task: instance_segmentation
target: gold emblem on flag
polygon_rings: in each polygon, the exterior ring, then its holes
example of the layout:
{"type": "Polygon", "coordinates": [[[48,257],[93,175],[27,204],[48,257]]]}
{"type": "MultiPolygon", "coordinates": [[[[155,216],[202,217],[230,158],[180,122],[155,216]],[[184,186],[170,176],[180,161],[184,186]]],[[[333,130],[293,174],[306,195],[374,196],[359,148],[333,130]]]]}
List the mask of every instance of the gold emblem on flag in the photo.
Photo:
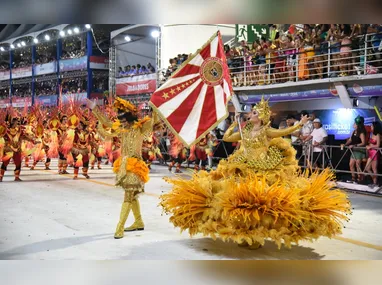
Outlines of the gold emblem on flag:
{"type": "Polygon", "coordinates": [[[208,85],[213,86],[221,84],[221,83],[223,79],[223,63],[221,59],[216,57],[212,57],[205,60],[200,69],[200,74],[203,81],[208,85]]]}

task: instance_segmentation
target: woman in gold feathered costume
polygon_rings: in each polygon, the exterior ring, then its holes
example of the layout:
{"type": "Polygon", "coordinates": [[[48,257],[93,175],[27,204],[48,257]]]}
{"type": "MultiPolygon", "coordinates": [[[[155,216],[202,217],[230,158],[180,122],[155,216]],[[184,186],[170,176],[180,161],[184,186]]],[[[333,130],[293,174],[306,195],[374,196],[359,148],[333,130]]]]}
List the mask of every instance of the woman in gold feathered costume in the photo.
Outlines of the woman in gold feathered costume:
{"type": "Polygon", "coordinates": [[[144,185],[149,179],[149,170],[146,164],[142,159],[142,144],[144,139],[151,134],[155,123],[158,122],[156,113],[153,113],[153,118],[146,117],[142,119],[138,119],[137,112],[137,108],[129,102],[117,97],[114,102],[114,107],[118,113],[117,120],[112,122],[101,113],[93,102],[88,99],[88,106],[92,109],[94,114],[100,122],[98,125],[98,132],[102,137],[107,138],[119,137],[121,140],[121,156],[113,163],[113,170],[116,174],[116,186],[120,186],[124,189],[125,193],[119,220],[114,237],[117,239],[123,238],[125,231],[144,230],[144,225],[140,211],[140,206],[137,195],[144,192],[144,185]],[[135,222],[131,226],[125,229],[124,226],[129,214],[130,210],[134,213],[135,222]]]}
{"type": "Polygon", "coordinates": [[[282,242],[287,247],[302,240],[314,240],[321,236],[331,237],[341,233],[343,221],[348,221],[346,215],[351,214],[351,206],[346,194],[335,188],[332,173],[328,170],[311,174],[299,171],[294,148],[282,137],[299,129],[309,119],[304,116],[298,125],[280,130],[270,128],[270,110],[267,102],[262,99],[253,109],[249,115],[249,120],[240,132],[233,132],[238,123],[232,124],[225,134],[223,140],[227,142],[240,142],[240,148],[225,160],[221,160],[216,170],[209,173],[204,171],[194,174],[190,180],[178,178],[165,178],[174,187],[171,191],[161,196],[161,204],[165,212],[171,215],[170,221],[182,230],[188,230],[191,236],[200,233],[215,239],[219,238],[225,241],[231,240],[250,249],[257,249],[268,239],[276,243],[280,249],[282,242]]]}

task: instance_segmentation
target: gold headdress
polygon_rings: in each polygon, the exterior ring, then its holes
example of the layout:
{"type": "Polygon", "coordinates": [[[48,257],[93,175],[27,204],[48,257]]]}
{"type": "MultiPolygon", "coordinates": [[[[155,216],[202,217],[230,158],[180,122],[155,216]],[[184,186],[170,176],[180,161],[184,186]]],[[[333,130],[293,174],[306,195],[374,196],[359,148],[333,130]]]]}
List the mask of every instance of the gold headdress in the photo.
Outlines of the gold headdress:
{"type": "Polygon", "coordinates": [[[114,103],[113,107],[119,111],[128,112],[130,112],[135,113],[137,110],[136,106],[129,102],[118,97],[116,97],[114,103]]]}
{"type": "Polygon", "coordinates": [[[259,114],[258,118],[262,120],[264,125],[268,124],[270,120],[271,111],[269,107],[268,103],[269,102],[264,100],[264,97],[262,97],[261,101],[254,106],[253,109],[257,111],[259,114]]]}

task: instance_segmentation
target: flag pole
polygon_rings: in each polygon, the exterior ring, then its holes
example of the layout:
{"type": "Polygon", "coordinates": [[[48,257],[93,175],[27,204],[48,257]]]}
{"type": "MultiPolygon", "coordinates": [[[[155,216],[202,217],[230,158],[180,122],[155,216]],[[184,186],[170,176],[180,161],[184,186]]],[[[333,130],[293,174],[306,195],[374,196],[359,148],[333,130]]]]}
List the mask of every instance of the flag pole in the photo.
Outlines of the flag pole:
{"type": "MultiPolygon", "coordinates": [[[[234,93],[233,92],[231,99],[237,113],[242,114],[240,113],[244,113],[243,112],[241,108],[240,102],[236,94],[234,93]]],[[[237,118],[239,130],[241,137],[242,139],[243,137],[242,130],[240,121],[240,117],[238,118],[237,118]]]]}

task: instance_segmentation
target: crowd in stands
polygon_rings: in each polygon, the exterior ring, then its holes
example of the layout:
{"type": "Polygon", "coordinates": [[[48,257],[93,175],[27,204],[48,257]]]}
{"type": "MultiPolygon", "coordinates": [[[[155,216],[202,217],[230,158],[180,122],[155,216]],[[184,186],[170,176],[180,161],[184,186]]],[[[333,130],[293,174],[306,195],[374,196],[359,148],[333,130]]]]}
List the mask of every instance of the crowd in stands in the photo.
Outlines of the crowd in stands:
{"type": "Polygon", "coordinates": [[[3,62],[1,63],[0,64],[0,71],[2,71],[9,70],[9,64],[7,64],[3,62]]]}
{"type": "Polygon", "coordinates": [[[49,80],[47,81],[36,82],[35,85],[35,95],[38,96],[54,95],[58,94],[57,85],[57,80],[49,80]]]}
{"type": "Polygon", "coordinates": [[[30,97],[32,96],[32,92],[31,83],[26,83],[28,84],[24,84],[16,86],[13,87],[13,92],[12,97],[19,97],[23,98],[30,97]]]}
{"type": "Polygon", "coordinates": [[[0,88],[0,100],[3,100],[9,98],[9,88],[0,88]]]}
{"type": "Polygon", "coordinates": [[[124,67],[119,67],[118,70],[118,77],[133,77],[133,76],[149,74],[155,73],[155,67],[150,63],[148,63],[147,66],[139,64],[130,66],[131,65],[128,65],[124,67]]]}
{"type": "Polygon", "coordinates": [[[108,90],[109,80],[109,78],[108,73],[101,73],[99,74],[95,72],[93,72],[93,81],[92,92],[99,93],[103,93],[103,92],[108,90]]]}
{"type": "Polygon", "coordinates": [[[66,38],[63,42],[61,59],[68,59],[79,58],[85,56],[86,50],[86,39],[85,35],[79,35],[81,36],[77,36],[66,38]]]}
{"type": "Polygon", "coordinates": [[[190,55],[184,54],[179,54],[175,57],[170,59],[169,62],[169,67],[164,71],[160,75],[160,81],[162,85],[178,68],[182,65],[184,61],[186,61],[191,54],[190,55]]]}
{"type": "Polygon", "coordinates": [[[283,83],[289,81],[296,81],[362,74],[373,74],[381,71],[382,63],[381,57],[382,51],[382,25],[346,24],[319,24],[313,25],[305,24],[300,26],[294,25],[270,25],[268,38],[263,37],[252,43],[243,40],[236,46],[231,47],[227,45],[224,47],[234,86],[253,85],[260,85],[276,83],[283,83]],[[373,34],[366,40],[367,52],[367,64],[365,64],[365,34],[373,34]]]}
{"type": "Polygon", "coordinates": [[[86,92],[87,88],[87,80],[84,78],[73,78],[63,81],[62,84],[63,88],[62,89],[62,94],[66,94],[73,93],[73,94],[86,92]]]}
{"type": "Polygon", "coordinates": [[[85,50],[84,48],[80,50],[64,51],[61,57],[61,59],[70,59],[79,58],[85,56],[85,50]]]}

